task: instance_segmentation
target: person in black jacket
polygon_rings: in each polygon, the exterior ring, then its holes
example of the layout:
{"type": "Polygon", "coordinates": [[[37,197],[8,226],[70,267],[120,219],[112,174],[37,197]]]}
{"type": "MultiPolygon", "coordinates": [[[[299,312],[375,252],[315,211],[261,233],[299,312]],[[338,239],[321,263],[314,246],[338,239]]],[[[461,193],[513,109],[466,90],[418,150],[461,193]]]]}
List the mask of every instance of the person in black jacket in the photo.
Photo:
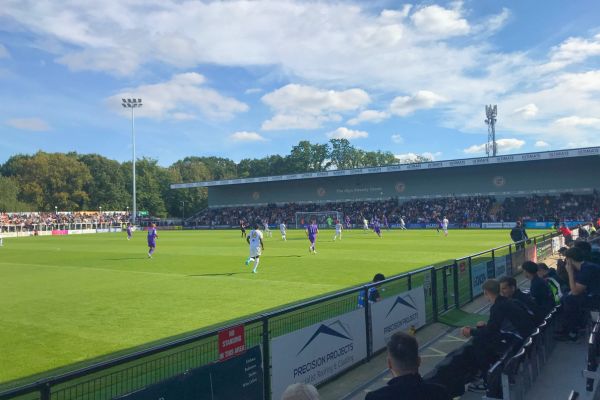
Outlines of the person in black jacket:
{"type": "Polygon", "coordinates": [[[471,355],[473,364],[477,366],[483,377],[469,385],[469,391],[482,392],[487,391],[487,385],[485,381],[485,373],[489,368],[509,347],[518,345],[535,330],[534,321],[521,305],[500,295],[500,285],[498,281],[493,279],[487,279],[482,286],[484,295],[492,304],[489,318],[487,323],[478,323],[476,328],[467,326],[462,328],[462,335],[468,338],[473,336],[473,345],[471,355]]]}
{"type": "Polygon", "coordinates": [[[450,400],[451,398],[444,387],[436,384],[424,382],[419,373],[419,368],[421,360],[418,354],[418,343],[414,337],[403,332],[396,332],[391,337],[387,345],[387,359],[388,367],[391,371],[394,378],[390,380],[386,386],[369,393],[365,396],[365,400],[450,400]]]}
{"type": "MultiPolygon", "coordinates": [[[[516,243],[521,242],[528,239],[528,236],[525,229],[520,221],[517,221],[515,227],[511,229],[510,235],[511,239],[516,243]]],[[[519,250],[519,249],[524,247],[525,246],[521,243],[520,243],[516,245],[516,249],[519,250]]]]}
{"type": "Polygon", "coordinates": [[[536,323],[541,323],[546,315],[544,315],[534,301],[532,297],[527,294],[522,292],[517,286],[516,278],[505,276],[499,279],[500,288],[500,292],[502,296],[517,302],[524,307],[527,312],[536,323]]]}
{"type": "Polygon", "coordinates": [[[525,261],[522,265],[525,277],[531,281],[529,293],[538,307],[539,311],[546,315],[554,308],[555,304],[554,298],[552,294],[552,291],[548,283],[543,279],[538,276],[538,265],[532,261],[525,261]]]}

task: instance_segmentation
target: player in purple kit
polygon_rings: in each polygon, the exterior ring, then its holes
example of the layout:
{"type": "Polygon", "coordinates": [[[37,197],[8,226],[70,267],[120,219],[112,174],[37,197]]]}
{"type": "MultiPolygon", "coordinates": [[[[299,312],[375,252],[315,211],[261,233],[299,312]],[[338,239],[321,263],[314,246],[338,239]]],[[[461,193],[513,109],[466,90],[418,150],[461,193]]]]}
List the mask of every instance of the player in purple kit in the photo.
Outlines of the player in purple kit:
{"type": "Polygon", "coordinates": [[[127,226],[126,230],[127,234],[127,240],[131,240],[132,236],[132,228],[131,223],[128,223],[127,226]]]}
{"type": "Polygon", "coordinates": [[[376,234],[381,238],[382,238],[380,223],[378,219],[374,219],[373,222],[373,229],[376,234]]]}
{"type": "Polygon", "coordinates": [[[151,225],[148,231],[147,241],[149,249],[148,256],[148,258],[152,258],[152,256],[156,247],[156,240],[158,237],[155,224],[151,224],[151,225]]]}
{"type": "Polygon", "coordinates": [[[312,220],[310,225],[306,228],[306,233],[311,244],[309,248],[309,252],[315,254],[317,253],[315,247],[315,243],[317,238],[318,232],[318,227],[315,220],[312,220]]]}
{"type": "Polygon", "coordinates": [[[346,215],[345,217],[346,229],[350,229],[351,227],[351,223],[349,215],[346,215]]]}
{"type": "Polygon", "coordinates": [[[390,230],[390,229],[387,217],[385,214],[383,217],[383,226],[387,229],[385,230],[390,230]]]}

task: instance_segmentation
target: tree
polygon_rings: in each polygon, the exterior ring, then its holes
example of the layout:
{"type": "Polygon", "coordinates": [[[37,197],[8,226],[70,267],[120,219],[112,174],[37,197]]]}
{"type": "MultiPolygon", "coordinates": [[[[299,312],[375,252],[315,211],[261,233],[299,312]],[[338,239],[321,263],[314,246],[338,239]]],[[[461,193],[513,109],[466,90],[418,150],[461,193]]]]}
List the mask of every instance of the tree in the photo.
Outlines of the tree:
{"type": "Polygon", "coordinates": [[[19,200],[31,204],[36,210],[53,210],[55,206],[63,210],[82,210],[89,199],[85,187],[90,181],[92,177],[88,168],[84,163],[80,162],[74,154],[46,153],[41,151],[32,156],[19,155],[10,158],[3,167],[3,173],[16,179],[20,189],[19,200]]]}
{"type": "Polygon", "coordinates": [[[238,177],[237,166],[235,162],[229,159],[220,157],[211,156],[209,157],[186,157],[186,159],[193,159],[201,162],[205,164],[211,173],[211,180],[215,180],[230,179],[238,177]]]}
{"type": "Polygon", "coordinates": [[[9,177],[5,177],[0,175],[0,212],[28,211],[34,208],[29,205],[18,200],[19,188],[18,184],[15,178],[9,177]]]}
{"type": "MultiPolygon", "coordinates": [[[[191,217],[191,213],[196,212],[208,206],[208,195],[207,188],[193,188],[181,190],[171,190],[170,188],[166,191],[165,198],[166,207],[169,215],[176,216],[185,214],[191,217]],[[183,208],[185,207],[185,213],[183,208]]],[[[171,183],[186,183],[210,180],[211,173],[206,165],[196,157],[188,157],[178,161],[169,167],[169,177],[171,183]]]]}
{"type": "Polygon", "coordinates": [[[89,198],[89,202],[86,205],[88,209],[97,209],[101,206],[106,210],[124,210],[131,205],[131,198],[127,192],[123,171],[119,162],[96,154],[79,155],[79,160],[85,164],[90,171],[92,178],[84,188],[89,198]]]}
{"type": "Polygon", "coordinates": [[[356,161],[352,159],[357,156],[356,150],[350,143],[347,139],[331,139],[329,143],[331,144],[331,150],[329,154],[329,158],[331,159],[331,165],[338,169],[345,169],[352,168],[356,161]]]}
{"type": "MultiPolygon", "coordinates": [[[[166,217],[167,213],[166,207],[164,199],[170,184],[171,175],[167,169],[159,166],[156,160],[144,157],[140,159],[136,160],[136,195],[137,211],[148,211],[151,215],[159,217],[166,217]]],[[[132,167],[131,162],[126,162],[121,165],[121,169],[126,182],[126,188],[131,196],[132,190],[132,167]]]]}

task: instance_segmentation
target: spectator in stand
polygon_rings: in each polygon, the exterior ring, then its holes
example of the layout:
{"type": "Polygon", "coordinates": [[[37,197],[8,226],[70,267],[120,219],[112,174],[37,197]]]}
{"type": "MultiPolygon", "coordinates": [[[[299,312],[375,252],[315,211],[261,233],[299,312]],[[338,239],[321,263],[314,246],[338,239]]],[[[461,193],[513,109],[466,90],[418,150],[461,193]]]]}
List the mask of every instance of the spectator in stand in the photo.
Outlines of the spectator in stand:
{"type": "Polygon", "coordinates": [[[391,337],[387,345],[387,365],[394,377],[388,382],[386,386],[367,394],[364,400],[449,400],[452,399],[443,386],[431,383],[425,383],[419,373],[419,368],[421,361],[418,352],[418,343],[414,336],[408,334],[403,332],[396,332],[391,337]]]}
{"type": "Polygon", "coordinates": [[[600,255],[598,252],[594,252],[592,251],[592,247],[590,243],[586,241],[582,241],[578,240],[579,241],[575,241],[574,247],[576,247],[580,249],[584,252],[585,256],[585,261],[587,261],[597,265],[600,265],[600,255]]]}
{"type": "Polygon", "coordinates": [[[555,304],[559,304],[561,298],[563,294],[562,289],[564,285],[569,283],[562,283],[560,278],[557,272],[554,268],[550,268],[546,263],[538,263],[538,276],[543,279],[547,282],[551,290],[554,300],[555,304]]]}
{"type": "Polygon", "coordinates": [[[529,294],[533,299],[540,313],[542,313],[545,317],[554,308],[555,302],[550,287],[546,281],[538,276],[538,265],[532,261],[527,261],[522,264],[522,268],[525,276],[531,282],[529,294]]]}
{"type": "Polygon", "coordinates": [[[522,292],[517,286],[516,278],[505,276],[499,279],[500,289],[500,294],[505,298],[514,300],[522,306],[536,323],[541,323],[546,315],[541,312],[541,311],[534,301],[532,297],[527,294],[522,292]]]}
{"type": "MultiPolygon", "coordinates": [[[[373,286],[368,289],[368,301],[372,303],[377,302],[381,300],[381,296],[377,287],[378,286],[373,286]]],[[[372,281],[373,283],[380,282],[385,280],[385,276],[381,273],[376,273],[372,281]]],[[[365,307],[366,305],[363,292],[361,291],[358,297],[358,303],[359,307],[365,307]]],[[[385,289],[381,289],[382,291],[385,289]]]]}
{"type": "Polygon", "coordinates": [[[563,313],[562,328],[554,339],[562,341],[577,341],[578,337],[578,330],[584,326],[585,320],[584,308],[589,307],[596,307],[600,304],[599,300],[600,296],[600,266],[586,261],[586,255],[585,251],[578,247],[574,247],[566,251],[566,269],[568,274],[570,293],[562,298],[563,308],[563,313]]]}
{"type": "Polygon", "coordinates": [[[563,236],[565,240],[565,244],[568,246],[570,246],[572,244],[573,240],[572,235],[572,231],[564,224],[562,224],[559,230],[560,232],[563,236]]]}
{"type": "Polygon", "coordinates": [[[518,243],[516,246],[517,250],[524,247],[523,243],[519,243],[521,242],[528,239],[528,236],[524,227],[523,226],[521,221],[517,221],[515,227],[511,230],[510,235],[510,236],[513,241],[513,242],[518,243]]]}
{"type": "Polygon", "coordinates": [[[483,392],[487,391],[486,373],[489,368],[498,358],[504,352],[512,346],[520,345],[526,337],[532,333],[535,328],[534,322],[525,309],[514,301],[500,295],[500,285],[497,280],[489,279],[484,282],[482,287],[484,295],[491,304],[489,319],[487,323],[478,322],[477,327],[463,327],[461,332],[464,337],[473,337],[473,346],[470,356],[472,364],[477,366],[481,374],[480,378],[469,385],[468,390],[475,392],[483,392]]]}
{"type": "Polygon", "coordinates": [[[319,400],[319,395],[317,389],[313,385],[302,383],[296,383],[287,387],[282,396],[280,400],[319,400]]]}

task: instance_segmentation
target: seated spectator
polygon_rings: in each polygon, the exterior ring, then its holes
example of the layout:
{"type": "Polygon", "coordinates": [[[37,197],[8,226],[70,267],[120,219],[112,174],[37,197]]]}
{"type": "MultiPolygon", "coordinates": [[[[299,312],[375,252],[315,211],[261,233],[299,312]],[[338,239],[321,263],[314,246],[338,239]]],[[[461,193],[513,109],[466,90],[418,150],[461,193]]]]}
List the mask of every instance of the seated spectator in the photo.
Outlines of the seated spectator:
{"type": "Polygon", "coordinates": [[[390,380],[386,386],[369,393],[365,396],[365,400],[450,400],[451,398],[444,387],[440,385],[429,383],[425,383],[419,373],[419,368],[421,360],[418,354],[418,343],[414,337],[404,332],[397,332],[392,335],[387,345],[387,364],[394,378],[390,380]]]}
{"type": "Polygon", "coordinates": [[[478,366],[481,376],[477,381],[470,384],[468,390],[475,392],[483,392],[487,391],[486,373],[489,368],[503,353],[513,346],[519,345],[532,333],[535,328],[534,322],[528,313],[517,303],[500,295],[500,285],[498,281],[493,279],[487,279],[482,286],[484,295],[492,304],[488,323],[479,323],[476,328],[467,326],[462,328],[462,335],[468,338],[473,336],[473,346],[470,356],[472,364],[478,366]]]}
{"type": "Polygon", "coordinates": [[[531,281],[529,294],[533,299],[536,304],[539,311],[545,316],[554,308],[555,304],[553,295],[549,285],[547,282],[538,276],[538,266],[535,262],[529,261],[525,261],[522,266],[523,271],[526,278],[531,281]]]}
{"type": "Polygon", "coordinates": [[[545,316],[536,304],[531,296],[521,291],[517,286],[516,278],[505,276],[499,279],[500,289],[500,294],[504,297],[515,301],[522,306],[536,323],[540,323],[545,316]]]}
{"type": "Polygon", "coordinates": [[[543,279],[547,282],[551,290],[553,296],[555,304],[559,304],[561,298],[563,294],[562,288],[564,285],[568,285],[568,282],[562,282],[557,272],[554,268],[550,268],[547,264],[543,263],[538,263],[538,276],[543,279]]]}
{"type": "Polygon", "coordinates": [[[600,294],[600,266],[589,262],[585,261],[586,255],[585,251],[578,247],[574,247],[566,251],[566,270],[568,274],[570,293],[562,298],[563,310],[562,329],[557,333],[556,340],[565,341],[577,341],[579,328],[584,327],[585,323],[585,307],[598,307],[600,294]]]}
{"type": "Polygon", "coordinates": [[[282,396],[280,400],[319,400],[319,395],[317,389],[313,385],[302,383],[296,383],[287,387],[282,396]]]}

